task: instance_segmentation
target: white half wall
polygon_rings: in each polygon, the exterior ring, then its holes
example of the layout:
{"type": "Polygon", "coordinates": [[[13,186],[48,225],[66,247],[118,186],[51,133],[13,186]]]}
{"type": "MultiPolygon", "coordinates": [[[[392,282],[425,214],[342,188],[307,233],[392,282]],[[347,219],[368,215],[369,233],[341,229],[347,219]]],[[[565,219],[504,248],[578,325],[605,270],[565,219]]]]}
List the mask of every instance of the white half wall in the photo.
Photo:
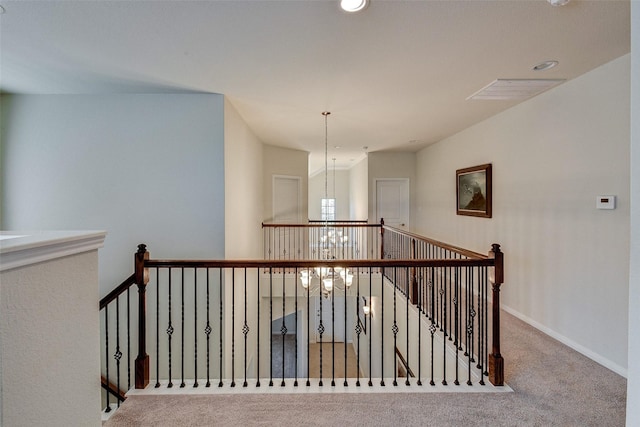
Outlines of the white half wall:
{"type": "MultiPolygon", "coordinates": [[[[631,5],[631,136],[631,216],[630,273],[628,307],[629,305],[629,328],[628,361],[640,361],[640,220],[640,3],[632,0],[631,5]]],[[[640,405],[636,404],[640,401],[640,365],[636,363],[630,363],[628,369],[627,408],[627,426],[635,426],[640,425],[640,405]]]]}
{"type": "Polygon", "coordinates": [[[263,151],[262,144],[246,124],[230,101],[225,97],[224,110],[224,117],[225,165],[224,169],[225,179],[225,234],[231,238],[225,239],[225,258],[230,259],[239,259],[243,258],[258,259],[262,258],[262,235],[261,228],[264,199],[262,190],[263,172],[263,151]]]}
{"type": "Polygon", "coordinates": [[[2,95],[2,174],[3,178],[2,229],[50,230],[102,229],[109,232],[100,256],[100,295],[105,295],[133,272],[133,257],[138,243],[146,243],[153,258],[223,258],[225,222],[223,99],[222,95],[186,94],[122,94],[118,95],[2,95]]]}
{"type": "Polygon", "coordinates": [[[505,255],[505,283],[502,288],[502,300],[504,308],[618,373],[625,375],[627,367],[627,307],[629,275],[629,101],[630,56],[626,55],[575,79],[420,151],[417,158],[417,174],[419,183],[417,232],[445,242],[486,253],[493,242],[501,244],[505,255]],[[493,163],[493,219],[456,216],[455,170],[485,163],[493,163]],[[600,195],[617,195],[616,210],[596,210],[596,198],[600,195]]]}

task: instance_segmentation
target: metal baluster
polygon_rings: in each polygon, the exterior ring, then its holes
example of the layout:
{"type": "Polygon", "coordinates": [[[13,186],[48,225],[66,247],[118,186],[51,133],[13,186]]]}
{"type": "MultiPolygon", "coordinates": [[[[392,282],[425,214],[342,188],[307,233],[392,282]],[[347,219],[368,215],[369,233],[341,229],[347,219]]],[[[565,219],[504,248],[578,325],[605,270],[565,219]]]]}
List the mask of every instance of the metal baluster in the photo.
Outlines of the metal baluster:
{"type": "Polygon", "coordinates": [[[394,273],[393,285],[393,324],[392,328],[394,345],[393,348],[393,370],[394,374],[393,379],[393,385],[397,387],[397,358],[396,354],[397,344],[397,339],[398,327],[396,319],[396,312],[397,314],[396,305],[396,300],[397,288],[396,284],[397,282],[396,278],[397,274],[397,268],[392,269],[394,273]]]}
{"type": "Polygon", "coordinates": [[[171,266],[168,271],[169,276],[168,289],[168,326],[166,332],[168,336],[168,367],[169,379],[168,388],[173,388],[172,375],[172,335],[174,331],[172,324],[172,271],[171,266]]]}
{"type": "Polygon", "coordinates": [[[181,268],[181,380],[180,389],[185,387],[184,375],[185,365],[185,359],[184,355],[185,349],[185,295],[184,270],[184,268],[181,268]]]}
{"type": "MultiPolygon", "coordinates": [[[[310,292],[311,284],[309,283],[307,287],[307,380],[306,385],[310,387],[310,292]]],[[[307,270],[307,276],[310,277],[310,272],[308,267],[307,270]]]]}
{"type": "Polygon", "coordinates": [[[444,281],[442,284],[442,292],[443,290],[442,301],[443,313],[442,322],[445,328],[443,338],[443,376],[442,385],[448,385],[446,378],[446,343],[447,331],[446,327],[447,311],[447,281],[448,283],[447,272],[448,270],[445,266],[444,271],[444,281]]]}
{"type": "Polygon", "coordinates": [[[269,387],[273,386],[273,340],[271,330],[272,330],[273,314],[273,269],[271,266],[269,269],[269,304],[270,308],[269,321],[269,325],[270,359],[269,363],[270,369],[270,376],[269,387]]]}
{"type": "Polygon", "coordinates": [[[385,269],[386,268],[382,267],[381,282],[381,340],[381,378],[380,385],[385,387],[384,378],[384,287],[385,269]]]}
{"type": "Polygon", "coordinates": [[[473,293],[474,275],[474,271],[472,268],[471,273],[471,278],[468,303],[469,309],[468,321],[467,326],[467,333],[469,346],[468,351],[468,376],[467,385],[472,386],[471,375],[471,366],[474,361],[473,350],[474,352],[473,343],[473,328],[475,315],[475,311],[473,305],[473,293]]]}
{"type": "Polygon", "coordinates": [[[208,267],[206,270],[206,325],[205,329],[206,339],[206,361],[207,381],[205,385],[207,388],[211,386],[210,377],[210,335],[212,330],[210,324],[210,270],[208,267]]]}
{"type": "Polygon", "coordinates": [[[324,331],[323,318],[323,311],[322,309],[323,305],[322,301],[323,297],[322,270],[321,268],[320,279],[319,306],[319,314],[320,320],[318,328],[320,345],[319,351],[320,351],[319,359],[320,363],[319,370],[319,386],[322,387],[323,385],[323,365],[322,361],[323,357],[323,335],[324,331]]]}
{"type": "Polygon", "coordinates": [[[285,387],[285,364],[286,356],[285,349],[286,333],[288,332],[285,321],[286,317],[286,298],[285,291],[286,287],[285,278],[286,274],[284,269],[282,269],[282,323],[281,329],[282,341],[282,374],[281,387],[285,387]]]}
{"type": "Polygon", "coordinates": [[[232,299],[231,308],[232,312],[231,327],[231,336],[232,340],[231,347],[231,383],[230,385],[232,388],[236,386],[235,381],[235,268],[232,268],[232,278],[231,287],[232,299]]]}
{"type": "Polygon", "coordinates": [[[106,376],[106,382],[107,386],[106,397],[106,405],[105,412],[111,412],[110,401],[110,395],[109,386],[110,382],[109,369],[109,327],[108,308],[108,304],[105,307],[105,354],[106,376]]]}
{"type": "MultiPolygon", "coordinates": [[[[130,336],[130,291],[131,287],[129,286],[127,289],[127,390],[131,390],[131,356],[130,349],[131,351],[130,336]]],[[[157,341],[156,346],[157,348],[157,341]]],[[[157,366],[157,359],[156,364],[157,366]]]]}
{"type": "MultiPolygon", "coordinates": [[[[372,325],[373,321],[369,321],[368,325],[369,345],[369,352],[368,350],[369,358],[369,379],[368,384],[370,387],[373,386],[372,379],[372,329],[373,331],[372,325]]],[[[371,318],[372,308],[372,267],[369,267],[369,318],[371,318]]],[[[365,323],[368,321],[365,315],[365,323]]]]}
{"type": "MultiPolygon", "coordinates": [[[[120,298],[116,296],[116,351],[114,355],[114,359],[116,360],[116,382],[117,392],[120,393],[120,361],[122,356],[122,352],[120,350],[120,315],[119,302],[120,298]]],[[[120,399],[116,398],[118,408],[120,405],[120,399]]]]}
{"type": "Polygon", "coordinates": [[[198,328],[197,317],[197,268],[194,268],[194,383],[193,387],[199,387],[198,380],[197,370],[198,364],[198,358],[197,335],[198,328]]]}
{"type": "Polygon", "coordinates": [[[159,351],[160,343],[159,345],[160,327],[160,314],[159,316],[160,308],[160,287],[159,272],[159,268],[155,268],[156,276],[156,381],[155,388],[160,388],[159,375],[159,370],[160,364],[159,351]]]}
{"type": "MultiPolygon", "coordinates": [[[[423,279],[424,269],[421,269],[420,274],[420,282],[418,286],[418,312],[417,316],[418,326],[418,374],[417,385],[422,387],[421,376],[422,357],[421,352],[421,322],[422,324],[421,317],[423,313],[423,307],[424,299],[423,301],[424,287],[423,288],[424,283],[423,279]]],[[[422,247],[419,252],[422,256],[422,247]]]]}
{"type": "Polygon", "coordinates": [[[244,335],[244,378],[243,387],[248,387],[247,378],[247,335],[250,330],[247,323],[247,269],[245,266],[244,271],[244,322],[243,326],[242,331],[244,335]]]}
{"type": "MultiPolygon", "coordinates": [[[[344,275],[344,328],[343,328],[345,335],[343,344],[344,346],[344,370],[345,376],[343,385],[346,387],[348,386],[347,377],[348,377],[347,354],[347,330],[348,332],[347,325],[347,310],[348,306],[347,291],[347,286],[346,284],[348,272],[349,271],[345,266],[344,275]]],[[[343,232],[344,234],[344,227],[343,232]]]]}
{"type": "Polygon", "coordinates": [[[260,314],[261,296],[259,287],[260,283],[260,269],[257,269],[256,274],[256,278],[257,312],[257,327],[256,342],[257,352],[256,375],[256,381],[257,379],[256,387],[260,387],[260,325],[261,321],[260,314]]]}
{"type": "Polygon", "coordinates": [[[218,388],[223,386],[223,328],[223,269],[219,267],[219,379],[218,388]]]}
{"type": "MultiPolygon", "coordinates": [[[[406,357],[407,371],[410,365],[410,360],[409,337],[409,291],[408,291],[405,299],[406,307],[406,324],[405,322],[406,328],[406,357]]],[[[407,286],[409,286],[410,281],[410,277],[409,275],[410,269],[406,266],[406,272],[407,286]]],[[[405,380],[405,385],[410,386],[409,375],[407,372],[406,382],[405,380]]],[[[420,313],[418,309],[418,320],[420,317],[420,313]]]]}
{"type": "Polygon", "coordinates": [[[459,296],[458,292],[459,286],[459,269],[457,266],[454,270],[454,297],[453,302],[454,308],[454,328],[455,338],[453,343],[456,350],[455,363],[455,377],[454,384],[459,386],[459,368],[458,345],[459,335],[458,306],[458,302],[459,296]]]}
{"type": "Polygon", "coordinates": [[[356,310],[356,325],[355,330],[357,338],[357,377],[356,386],[360,388],[360,335],[362,331],[362,328],[360,324],[360,268],[358,268],[356,273],[357,287],[356,310]]]}
{"type": "MultiPolygon", "coordinates": [[[[435,386],[434,375],[434,335],[436,331],[435,316],[436,315],[432,314],[431,319],[431,324],[429,328],[431,336],[431,376],[430,385],[435,386]]],[[[431,274],[431,313],[435,313],[435,283],[434,285],[435,277],[435,268],[430,268],[431,274]]]]}
{"type": "Polygon", "coordinates": [[[294,306],[295,314],[295,374],[294,387],[298,387],[298,285],[297,281],[298,273],[298,269],[296,266],[295,270],[294,283],[293,283],[295,291],[295,308],[294,306]]]}
{"type": "Polygon", "coordinates": [[[332,323],[332,377],[331,386],[335,386],[335,334],[336,330],[335,325],[335,269],[331,267],[332,274],[331,279],[332,283],[331,296],[332,323]]]}

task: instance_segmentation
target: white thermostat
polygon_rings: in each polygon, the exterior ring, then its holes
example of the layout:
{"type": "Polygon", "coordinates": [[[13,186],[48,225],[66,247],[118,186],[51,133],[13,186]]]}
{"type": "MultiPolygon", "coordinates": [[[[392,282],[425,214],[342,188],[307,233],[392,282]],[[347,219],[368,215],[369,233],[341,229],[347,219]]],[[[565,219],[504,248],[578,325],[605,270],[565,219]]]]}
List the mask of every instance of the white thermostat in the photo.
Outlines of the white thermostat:
{"type": "Polygon", "coordinates": [[[596,205],[597,209],[615,209],[615,202],[616,196],[612,195],[604,195],[602,196],[597,196],[597,203],[596,205]]]}

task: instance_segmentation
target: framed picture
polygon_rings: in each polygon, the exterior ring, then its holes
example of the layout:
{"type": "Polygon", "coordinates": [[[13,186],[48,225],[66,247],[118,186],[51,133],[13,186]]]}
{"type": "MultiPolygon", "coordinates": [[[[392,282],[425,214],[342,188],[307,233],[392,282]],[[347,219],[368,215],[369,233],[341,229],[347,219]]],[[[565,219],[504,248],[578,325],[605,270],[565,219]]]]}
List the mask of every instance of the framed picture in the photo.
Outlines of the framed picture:
{"type": "Polygon", "coordinates": [[[492,164],[485,164],[477,166],[463,169],[456,170],[456,214],[463,215],[490,218],[492,217],[492,164]]]}

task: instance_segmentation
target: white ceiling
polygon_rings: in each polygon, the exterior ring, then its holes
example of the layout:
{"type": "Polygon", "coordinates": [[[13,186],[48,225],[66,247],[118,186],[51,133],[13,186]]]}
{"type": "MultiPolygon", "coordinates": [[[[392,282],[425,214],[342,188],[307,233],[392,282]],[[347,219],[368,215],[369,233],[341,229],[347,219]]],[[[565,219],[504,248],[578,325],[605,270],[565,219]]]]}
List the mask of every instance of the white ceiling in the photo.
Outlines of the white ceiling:
{"type": "Polygon", "coordinates": [[[235,1],[20,1],[0,0],[6,12],[0,16],[0,88],[3,92],[36,94],[199,92],[226,94],[262,142],[313,152],[311,171],[324,165],[324,121],[321,111],[332,111],[328,124],[329,160],[335,156],[337,168],[348,168],[364,155],[364,145],[370,150],[417,150],[521,102],[465,100],[469,96],[496,79],[558,78],[571,79],[630,51],[630,1],[574,1],[563,7],[552,7],[546,0],[440,1],[371,0],[370,6],[360,14],[346,14],[339,9],[337,0],[235,1]],[[558,60],[561,64],[550,71],[534,72],[531,67],[545,60],[558,60]]]}

